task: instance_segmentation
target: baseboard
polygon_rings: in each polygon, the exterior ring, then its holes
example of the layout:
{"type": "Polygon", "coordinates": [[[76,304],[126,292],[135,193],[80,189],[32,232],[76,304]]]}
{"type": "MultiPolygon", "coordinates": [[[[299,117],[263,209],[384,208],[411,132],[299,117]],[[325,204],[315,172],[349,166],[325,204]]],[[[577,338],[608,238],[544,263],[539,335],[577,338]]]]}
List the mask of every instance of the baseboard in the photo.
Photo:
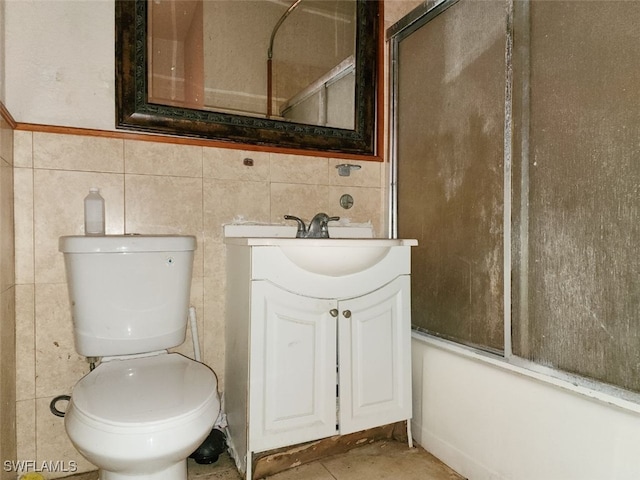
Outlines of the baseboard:
{"type": "Polygon", "coordinates": [[[254,454],[252,479],[259,479],[305,464],[313,462],[325,457],[346,452],[360,446],[382,440],[394,440],[406,442],[406,422],[401,422],[395,423],[345,435],[338,435],[315,441],[261,453],[254,454]]]}

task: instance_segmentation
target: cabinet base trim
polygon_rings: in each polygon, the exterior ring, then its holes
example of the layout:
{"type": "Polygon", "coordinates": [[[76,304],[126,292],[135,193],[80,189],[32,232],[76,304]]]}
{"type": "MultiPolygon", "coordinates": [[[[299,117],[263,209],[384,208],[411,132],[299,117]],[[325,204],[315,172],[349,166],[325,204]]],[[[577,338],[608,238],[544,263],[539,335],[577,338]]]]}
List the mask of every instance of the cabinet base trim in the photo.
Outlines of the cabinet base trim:
{"type": "Polygon", "coordinates": [[[257,480],[305,464],[333,455],[343,453],[360,446],[382,440],[396,440],[404,443],[408,443],[406,424],[406,420],[345,435],[338,435],[315,441],[265,452],[258,453],[253,455],[253,470],[252,479],[257,480]]]}

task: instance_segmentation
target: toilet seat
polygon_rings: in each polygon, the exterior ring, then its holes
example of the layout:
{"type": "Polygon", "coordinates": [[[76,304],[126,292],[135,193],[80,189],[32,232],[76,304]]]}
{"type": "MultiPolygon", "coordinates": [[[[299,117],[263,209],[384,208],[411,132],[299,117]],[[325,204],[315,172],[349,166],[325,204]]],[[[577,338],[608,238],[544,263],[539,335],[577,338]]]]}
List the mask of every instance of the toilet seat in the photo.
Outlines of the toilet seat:
{"type": "Polygon", "coordinates": [[[72,393],[71,400],[74,413],[84,421],[102,429],[119,429],[153,430],[157,428],[170,428],[172,424],[180,424],[200,415],[203,410],[210,409],[213,403],[218,403],[217,382],[215,374],[207,366],[176,353],[164,353],[159,355],[134,358],[112,359],[101,364],[77,383],[72,393]]]}

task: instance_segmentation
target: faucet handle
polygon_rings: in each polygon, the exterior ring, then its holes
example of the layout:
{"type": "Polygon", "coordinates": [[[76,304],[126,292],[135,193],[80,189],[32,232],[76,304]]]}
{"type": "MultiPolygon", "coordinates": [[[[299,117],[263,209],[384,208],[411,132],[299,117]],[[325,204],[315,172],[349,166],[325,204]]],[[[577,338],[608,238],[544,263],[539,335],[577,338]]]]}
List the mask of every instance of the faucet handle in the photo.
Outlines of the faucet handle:
{"type": "Polygon", "coordinates": [[[296,236],[296,238],[303,238],[306,236],[307,230],[304,221],[299,218],[295,216],[289,215],[284,215],[284,219],[287,220],[295,220],[298,224],[296,236]]]}
{"type": "Polygon", "coordinates": [[[340,220],[340,216],[329,217],[328,215],[324,214],[318,214],[318,216],[322,216],[320,218],[321,221],[320,226],[319,238],[329,238],[328,223],[328,222],[332,221],[336,221],[340,220]]]}

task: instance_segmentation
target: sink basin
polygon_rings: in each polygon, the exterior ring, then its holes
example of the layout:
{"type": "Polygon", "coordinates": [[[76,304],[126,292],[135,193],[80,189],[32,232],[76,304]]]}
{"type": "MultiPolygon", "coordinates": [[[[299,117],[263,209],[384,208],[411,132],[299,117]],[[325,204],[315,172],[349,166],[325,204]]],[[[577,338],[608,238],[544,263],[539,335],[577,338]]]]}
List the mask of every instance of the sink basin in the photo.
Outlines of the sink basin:
{"type": "MultiPolygon", "coordinates": [[[[253,238],[234,239],[238,242],[253,246],[269,246],[279,248],[285,257],[298,267],[306,271],[317,274],[336,277],[357,273],[372,267],[385,258],[393,247],[417,245],[416,240],[360,238],[322,239],[272,238],[261,237],[253,238]]],[[[226,241],[232,241],[228,237],[226,241]]]]}
{"type": "Polygon", "coordinates": [[[303,239],[292,245],[280,245],[281,252],[297,266],[307,271],[318,274],[330,276],[344,276],[365,270],[373,266],[386,257],[392,247],[399,245],[398,240],[348,239],[303,239]]]}
{"type": "Polygon", "coordinates": [[[278,248],[287,259],[302,270],[321,275],[337,277],[358,273],[372,267],[384,259],[394,247],[417,245],[417,240],[409,239],[393,239],[371,238],[371,227],[338,227],[334,229],[329,226],[330,235],[341,235],[341,238],[318,239],[306,238],[295,238],[295,226],[261,225],[226,225],[225,230],[225,243],[241,245],[273,247],[278,248]]]}

